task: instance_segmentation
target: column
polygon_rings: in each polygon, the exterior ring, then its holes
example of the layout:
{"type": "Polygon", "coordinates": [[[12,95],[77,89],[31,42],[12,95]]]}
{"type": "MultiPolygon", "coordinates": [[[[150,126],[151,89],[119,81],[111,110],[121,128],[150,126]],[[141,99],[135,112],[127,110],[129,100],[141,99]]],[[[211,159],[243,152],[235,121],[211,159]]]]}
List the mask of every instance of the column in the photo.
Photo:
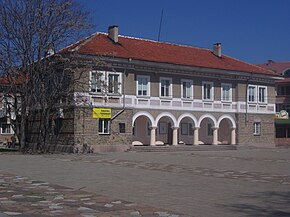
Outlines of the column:
{"type": "Polygon", "coordinates": [[[237,130],[235,128],[231,128],[231,145],[236,145],[236,134],[235,130],[237,130]]]}
{"type": "Polygon", "coordinates": [[[155,146],[156,138],[156,128],[158,127],[151,127],[150,130],[151,128],[150,135],[150,146],[155,146]]]}
{"type": "Polygon", "coordinates": [[[212,144],[214,145],[218,145],[218,128],[212,128],[213,130],[213,140],[212,144]]]}
{"type": "Polygon", "coordinates": [[[193,145],[199,145],[199,127],[192,128],[194,129],[194,141],[193,145]]]}
{"type": "Polygon", "coordinates": [[[171,136],[173,136],[172,141],[172,145],[178,145],[178,131],[179,127],[172,127],[173,131],[173,135],[171,136]]]}

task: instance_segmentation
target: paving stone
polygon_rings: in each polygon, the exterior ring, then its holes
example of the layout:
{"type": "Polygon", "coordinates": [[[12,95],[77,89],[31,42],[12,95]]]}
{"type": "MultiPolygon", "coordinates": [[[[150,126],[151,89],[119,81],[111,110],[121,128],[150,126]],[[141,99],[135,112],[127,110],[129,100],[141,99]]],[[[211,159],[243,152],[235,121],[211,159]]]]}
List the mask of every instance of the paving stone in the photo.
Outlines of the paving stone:
{"type": "Polygon", "coordinates": [[[5,212],[3,213],[9,216],[13,216],[20,215],[23,213],[16,212],[12,212],[6,211],[8,212],[5,212]]]}
{"type": "Polygon", "coordinates": [[[78,210],[81,211],[89,211],[93,210],[93,209],[86,207],[79,207],[78,210]]]}

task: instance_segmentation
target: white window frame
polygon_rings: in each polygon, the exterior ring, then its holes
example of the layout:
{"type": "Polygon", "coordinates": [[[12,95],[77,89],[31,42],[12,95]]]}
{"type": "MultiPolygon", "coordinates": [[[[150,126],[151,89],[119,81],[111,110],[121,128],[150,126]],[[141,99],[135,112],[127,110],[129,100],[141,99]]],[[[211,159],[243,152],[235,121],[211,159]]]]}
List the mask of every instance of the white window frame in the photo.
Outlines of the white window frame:
{"type": "Polygon", "coordinates": [[[105,76],[105,71],[101,71],[93,70],[94,71],[90,71],[89,89],[89,91],[92,93],[99,94],[103,94],[106,92],[104,92],[105,90],[104,89],[106,85],[105,76]],[[101,78],[99,82],[103,82],[103,83],[99,88],[98,85],[98,80],[96,80],[96,84],[95,84],[96,86],[95,91],[92,91],[93,78],[93,74],[95,73],[101,75],[101,78]]]}
{"type": "Polygon", "coordinates": [[[162,98],[171,98],[173,97],[172,92],[172,78],[168,77],[160,77],[159,84],[159,96],[162,98]],[[162,80],[170,81],[169,82],[169,86],[168,93],[169,91],[168,96],[163,96],[161,95],[162,91],[161,92],[162,86],[162,80]]]}
{"type": "Polygon", "coordinates": [[[137,75],[136,84],[136,95],[139,97],[150,97],[150,76],[144,75],[137,75]],[[143,95],[143,85],[142,88],[142,94],[139,94],[139,80],[141,79],[147,79],[147,94],[145,95],[143,95]]]}
{"type": "Polygon", "coordinates": [[[5,123],[1,123],[1,134],[6,135],[14,134],[13,129],[11,124],[5,123]],[[9,125],[10,127],[9,126],[10,132],[9,134],[9,132],[7,133],[3,132],[3,125],[9,125]]]}
{"type": "Polygon", "coordinates": [[[98,125],[98,134],[101,135],[106,135],[110,134],[110,119],[99,119],[98,122],[99,120],[98,125]],[[107,130],[105,130],[105,123],[107,120],[107,130]],[[101,128],[100,126],[101,124],[101,128]]]}
{"type": "Polygon", "coordinates": [[[202,100],[205,101],[213,101],[214,99],[214,87],[213,82],[202,82],[202,100]],[[205,90],[204,85],[210,85],[211,88],[210,93],[210,98],[205,98],[207,94],[206,95],[205,90]]]}
{"type": "MultiPolygon", "coordinates": [[[[188,79],[181,79],[181,98],[184,99],[191,99],[192,101],[193,97],[193,81],[188,79]],[[189,91],[189,96],[187,96],[187,92],[186,91],[186,96],[184,97],[183,83],[185,82],[190,84],[189,91]]],[[[187,85],[186,88],[187,90],[187,85]]]]}
{"type": "Polygon", "coordinates": [[[268,99],[267,92],[267,86],[258,86],[257,91],[258,89],[257,93],[258,103],[267,104],[267,97],[268,99]],[[260,89],[264,89],[265,93],[264,91],[264,101],[261,101],[260,98],[260,89]]]}
{"type": "Polygon", "coordinates": [[[107,77],[106,75],[107,80],[108,94],[111,95],[121,95],[122,91],[122,74],[117,72],[107,72],[107,77]],[[115,75],[113,76],[117,75],[118,77],[118,92],[111,92],[110,94],[109,89],[109,76],[111,75],[115,75]]]}
{"type": "Polygon", "coordinates": [[[247,93],[248,91],[247,98],[248,103],[257,103],[257,85],[248,85],[247,90],[248,88],[247,93]],[[250,88],[254,88],[254,92],[253,97],[254,95],[254,100],[250,100],[250,88]]]}
{"type": "Polygon", "coordinates": [[[253,134],[256,135],[261,135],[261,122],[254,122],[253,127],[253,134]]]}
{"type": "Polygon", "coordinates": [[[221,101],[224,102],[232,102],[232,84],[228,83],[221,83],[221,101]],[[224,90],[223,92],[224,87],[229,87],[229,94],[228,92],[229,96],[229,99],[225,99],[224,94],[224,90]]]}
{"type": "Polygon", "coordinates": [[[89,91],[90,93],[104,95],[104,94],[113,95],[121,95],[122,93],[122,73],[118,72],[106,71],[100,71],[92,70],[94,71],[90,71],[89,86],[89,91]],[[112,75],[118,75],[118,92],[116,93],[110,93],[109,90],[109,76],[112,75]],[[92,82],[93,73],[95,73],[100,74],[102,78],[99,81],[104,83],[98,89],[98,80],[96,80],[96,90],[94,91],[92,91],[92,86],[93,80],[92,82]]]}

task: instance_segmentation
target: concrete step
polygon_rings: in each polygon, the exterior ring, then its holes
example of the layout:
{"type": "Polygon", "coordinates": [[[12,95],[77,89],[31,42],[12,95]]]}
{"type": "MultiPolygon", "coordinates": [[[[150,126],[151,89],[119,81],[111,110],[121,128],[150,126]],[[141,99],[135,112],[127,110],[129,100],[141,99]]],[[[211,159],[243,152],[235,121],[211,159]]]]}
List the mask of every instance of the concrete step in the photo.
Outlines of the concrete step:
{"type": "Polygon", "coordinates": [[[197,146],[191,145],[182,145],[174,146],[170,145],[166,145],[164,146],[133,146],[127,151],[142,152],[170,152],[189,151],[209,151],[228,150],[235,150],[238,148],[234,145],[201,145],[197,146]]]}

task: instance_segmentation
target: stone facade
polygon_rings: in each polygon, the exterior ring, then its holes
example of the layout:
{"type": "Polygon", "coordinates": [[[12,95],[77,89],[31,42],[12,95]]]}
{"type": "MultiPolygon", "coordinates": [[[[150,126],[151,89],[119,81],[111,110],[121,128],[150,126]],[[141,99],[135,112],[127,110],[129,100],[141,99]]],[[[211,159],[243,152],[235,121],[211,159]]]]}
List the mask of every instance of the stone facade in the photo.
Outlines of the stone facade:
{"type": "Polygon", "coordinates": [[[275,130],[273,118],[273,115],[250,114],[249,114],[238,114],[236,115],[237,125],[237,143],[240,145],[250,145],[260,147],[274,147],[275,145],[275,138],[274,134],[275,130]],[[259,135],[255,135],[254,132],[254,123],[256,122],[261,123],[261,132],[259,135]]]}

